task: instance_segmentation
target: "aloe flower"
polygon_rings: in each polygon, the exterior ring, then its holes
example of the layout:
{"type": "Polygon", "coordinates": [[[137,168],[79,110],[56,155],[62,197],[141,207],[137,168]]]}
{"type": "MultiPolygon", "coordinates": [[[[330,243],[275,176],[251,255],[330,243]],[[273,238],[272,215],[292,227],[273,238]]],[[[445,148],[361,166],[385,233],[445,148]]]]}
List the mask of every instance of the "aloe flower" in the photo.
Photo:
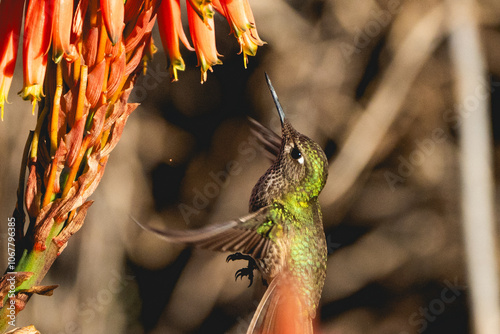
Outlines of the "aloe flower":
{"type": "MultiPolygon", "coordinates": [[[[187,0],[187,14],[192,42],[198,58],[198,64],[201,69],[201,83],[207,80],[207,72],[212,70],[213,65],[222,64],[216,46],[214,20],[215,10],[222,14],[227,20],[240,46],[240,51],[243,55],[245,69],[248,62],[248,56],[255,56],[258,47],[265,44],[260,38],[257,32],[252,11],[247,0],[187,0]]],[[[178,81],[178,71],[183,71],[185,67],[180,51],[179,39],[185,45],[188,50],[192,49],[183,31],[181,20],[180,0],[165,0],[161,3],[158,15],[159,27],[163,46],[168,52],[170,73],[173,81],[178,81]]]]}
{"type": "Polygon", "coordinates": [[[112,44],[115,45],[118,41],[121,36],[123,28],[124,22],[124,0],[100,0],[100,6],[108,36],[112,44]]]}
{"type": "Polygon", "coordinates": [[[248,60],[247,55],[255,56],[258,47],[263,45],[265,43],[260,39],[255,26],[254,17],[249,4],[247,0],[213,0],[213,4],[216,10],[225,16],[232,30],[240,45],[240,53],[243,53],[244,59],[244,66],[247,67],[248,60]]]}
{"type": "Polygon", "coordinates": [[[180,48],[179,39],[184,44],[187,49],[194,51],[186,37],[182,26],[181,15],[180,0],[163,0],[158,11],[158,23],[159,29],[162,33],[161,35],[163,48],[167,50],[170,61],[169,71],[170,70],[172,81],[177,81],[178,79],[177,71],[184,71],[185,67],[185,64],[180,52],[180,48]]]}
{"type": "MultiPolygon", "coordinates": [[[[219,55],[216,48],[215,40],[214,19],[209,17],[200,18],[199,13],[191,6],[187,6],[188,20],[189,23],[191,35],[198,59],[198,64],[201,68],[202,76],[201,81],[202,83],[207,80],[207,72],[208,70],[212,71],[212,66],[223,63],[218,58],[219,55]]],[[[211,4],[207,6],[211,8],[211,4]]]]}
{"type": "MultiPolygon", "coordinates": [[[[89,199],[101,180],[110,154],[122,136],[127,119],[139,104],[127,102],[138,76],[144,71],[156,50],[151,32],[158,16],[163,46],[170,59],[170,71],[173,80],[178,80],[178,72],[186,68],[180,52],[180,40],[188,50],[196,51],[204,82],[207,78],[207,71],[220,62],[215,43],[214,7],[226,16],[241,46],[246,65],[246,55],[254,55],[257,46],[262,44],[256,32],[253,17],[246,1],[230,1],[188,0],[187,14],[193,50],[182,27],[180,0],[28,0],[26,4],[24,19],[23,58],[23,87],[19,95],[33,104],[33,114],[38,104],[37,125],[28,138],[23,158],[16,206],[13,216],[16,222],[12,238],[16,245],[16,258],[0,281],[0,333],[8,327],[8,315],[20,312],[33,294],[50,295],[57,286],[41,286],[41,282],[55,260],[67,246],[69,238],[82,227],[86,214],[93,202],[89,199]],[[11,283],[15,286],[15,294],[10,293],[11,283]],[[10,305],[15,305],[15,310],[8,309],[10,305]]],[[[24,0],[0,0],[0,106],[2,113],[12,78],[17,54],[18,34],[23,18],[24,0]]]]}
{"type": "Polygon", "coordinates": [[[214,11],[212,5],[212,0],[187,0],[188,4],[189,4],[191,9],[193,9],[202,21],[208,25],[207,20],[208,19],[212,19],[214,14],[214,11]]]}
{"type": "Polygon", "coordinates": [[[24,26],[23,53],[23,69],[24,79],[23,88],[20,93],[22,98],[26,100],[31,100],[33,105],[33,114],[37,101],[41,101],[43,94],[43,86],[47,64],[48,53],[51,41],[52,23],[52,14],[50,1],[46,0],[32,0],[28,2],[24,26]]]}
{"type": "Polygon", "coordinates": [[[64,55],[68,61],[73,61],[76,59],[77,55],[76,47],[70,43],[70,37],[72,29],[72,16],[65,13],[73,13],[73,0],[54,0],[53,5],[53,32],[52,36],[53,42],[52,41],[53,51],[53,62],[58,63],[64,55]]]}
{"type": "Polygon", "coordinates": [[[0,3],[0,13],[10,13],[7,17],[0,21],[0,115],[3,122],[4,103],[7,99],[14,72],[17,56],[19,33],[22,21],[22,17],[24,5],[24,1],[18,0],[2,0],[0,3]]]}

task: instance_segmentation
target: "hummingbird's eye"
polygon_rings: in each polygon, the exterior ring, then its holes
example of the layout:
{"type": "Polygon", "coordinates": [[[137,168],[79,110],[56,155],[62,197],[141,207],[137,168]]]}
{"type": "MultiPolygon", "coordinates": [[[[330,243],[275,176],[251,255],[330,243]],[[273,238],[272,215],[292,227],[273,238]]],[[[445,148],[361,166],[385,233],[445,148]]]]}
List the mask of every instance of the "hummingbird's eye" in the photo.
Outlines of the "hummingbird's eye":
{"type": "Polygon", "coordinates": [[[292,148],[291,154],[292,158],[297,160],[298,159],[302,156],[301,152],[299,151],[297,147],[293,147],[293,150],[292,148]]]}
{"type": "Polygon", "coordinates": [[[296,160],[301,164],[303,164],[304,160],[304,159],[300,151],[297,147],[293,147],[292,151],[290,153],[291,157],[296,160]]]}

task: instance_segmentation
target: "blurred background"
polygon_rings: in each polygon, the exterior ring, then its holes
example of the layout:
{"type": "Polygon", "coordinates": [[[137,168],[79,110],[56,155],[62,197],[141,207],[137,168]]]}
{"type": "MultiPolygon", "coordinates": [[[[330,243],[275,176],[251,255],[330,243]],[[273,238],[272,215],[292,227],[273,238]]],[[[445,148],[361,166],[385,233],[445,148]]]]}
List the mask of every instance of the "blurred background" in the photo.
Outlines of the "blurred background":
{"type": "MultiPolygon", "coordinates": [[[[254,311],[265,289],[258,276],[250,288],[246,279],[234,281],[234,272],[244,266],[244,262],[225,263],[228,255],[166,243],[135,225],[130,216],[152,226],[189,229],[246,215],[252,187],[271,164],[249,131],[248,115],[279,133],[279,119],[264,80],[264,71],[270,75],[291,124],[323,146],[331,165],[329,180],[320,198],[329,253],[327,277],[318,318],[320,333],[355,334],[472,333],[461,222],[458,136],[457,127],[466,115],[467,106],[456,102],[446,14],[441,0],[250,0],[260,37],[267,42],[244,70],[238,45],[223,17],[216,16],[217,47],[224,65],[216,67],[202,86],[195,54],[184,51],[187,69],[179,74],[179,81],[171,84],[157,31],[155,40],[160,49],[133,91],[131,100],[142,104],[130,117],[123,136],[110,159],[103,181],[91,198],[95,201],[81,230],[72,239],[43,282],[60,285],[52,297],[35,296],[17,319],[18,325],[34,324],[43,333],[245,333],[254,311]],[[222,184],[215,179],[236,162],[241,167],[222,184]]],[[[28,104],[15,95],[23,83],[19,75],[13,85],[4,121],[0,125],[0,219],[6,222],[14,208],[20,162],[27,133],[36,125],[28,104]]],[[[488,75],[469,100],[491,102],[496,185],[498,189],[500,124],[498,113],[500,93],[500,2],[493,0],[480,0],[475,8],[488,75]]],[[[6,249],[6,224],[1,223],[1,248],[6,249]]]]}

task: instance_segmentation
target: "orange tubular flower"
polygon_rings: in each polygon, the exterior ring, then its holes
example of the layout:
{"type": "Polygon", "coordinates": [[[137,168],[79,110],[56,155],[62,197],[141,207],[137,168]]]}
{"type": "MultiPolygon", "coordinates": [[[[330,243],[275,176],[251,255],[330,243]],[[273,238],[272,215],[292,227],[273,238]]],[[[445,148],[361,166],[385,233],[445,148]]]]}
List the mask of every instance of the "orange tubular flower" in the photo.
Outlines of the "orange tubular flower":
{"type": "Polygon", "coordinates": [[[194,51],[186,37],[182,26],[181,15],[180,0],[163,0],[158,11],[158,25],[164,50],[168,52],[170,63],[169,68],[172,81],[178,81],[177,71],[184,71],[185,67],[184,61],[181,55],[179,47],[179,38],[188,50],[194,51]]]}
{"type": "Polygon", "coordinates": [[[1,118],[3,121],[4,104],[7,99],[16,63],[19,37],[19,32],[21,25],[24,5],[24,1],[16,0],[2,0],[0,3],[0,13],[10,13],[7,17],[0,21],[0,112],[1,118]]]}
{"type": "Polygon", "coordinates": [[[70,37],[72,28],[73,8],[73,0],[55,0],[53,6],[54,4],[53,33],[53,61],[58,64],[64,55],[68,61],[76,60],[77,54],[75,46],[70,44],[70,37]]]}
{"type": "Polygon", "coordinates": [[[254,17],[249,4],[247,0],[213,0],[213,4],[215,9],[225,16],[232,30],[240,45],[240,53],[243,53],[244,59],[244,66],[247,67],[247,61],[248,63],[247,55],[255,56],[259,46],[266,44],[260,38],[257,32],[254,21],[254,17]]]}
{"type": "Polygon", "coordinates": [[[43,85],[47,64],[47,56],[51,41],[52,23],[52,11],[49,10],[50,5],[50,1],[44,0],[30,0],[28,6],[24,26],[23,59],[24,85],[20,94],[23,99],[32,101],[33,105],[33,114],[37,101],[40,101],[43,95],[43,85]]]}
{"type": "MultiPolygon", "coordinates": [[[[188,5],[187,8],[188,20],[190,28],[190,32],[194,47],[196,51],[198,59],[198,64],[201,68],[202,75],[201,80],[202,83],[207,80],[207,72],[208,70],[212,71],[212,66],[223,63],[218,58],[219,55],[216,48],[215,39],[214,20],[211,18],[205,17],[205,23],[199,16],[196,10],[192,6],[188,5]]],[[[211,5],[207,5],[212,9],[211,5]]]]}
{"type": "Polygon", "coordinates": [[[117,43],[121,36],[123,30],[124,22],[124,0],[100,0],[100,6],[108,36],[113,45],[117,43]]]}

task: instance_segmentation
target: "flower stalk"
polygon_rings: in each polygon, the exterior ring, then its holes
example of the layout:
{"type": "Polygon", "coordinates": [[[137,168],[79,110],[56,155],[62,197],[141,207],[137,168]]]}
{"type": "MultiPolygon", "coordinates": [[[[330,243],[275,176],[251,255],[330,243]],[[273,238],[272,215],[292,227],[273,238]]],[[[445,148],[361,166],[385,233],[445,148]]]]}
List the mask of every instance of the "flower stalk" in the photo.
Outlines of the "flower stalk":
{"type": "MultiPolygon", "coordinates": [[[[33,103],[33,114],[38,104],[37,125],[28,138],[22,164],[16,208],[13,217],[17,223],[15,227],[16,263],[0,280],[0,333],[8,328],[9,305],[15,304],[14,316],[23,309],[33,294],[49,295],[57,286],[40,286],[41,282],[55,260],[67,245],[69,238],[80,229],[92,202],[89,197],[97,187],[103,175],[110,154],[119,141],[128,118],[138,105],[127,101],[136,80],[156,50],[151,34],[158,14],[163,46],[170,59],[170,71],[173,81],[178,80],[178,72],[186,68],[180,52],[180,41],[190,50],[196,50],[202,73],[202,82],[207,81],[207,71],[220,62],[215,43],[214,8],[210,1],[189,0],[187,6],[193,49],[183,31],[179,0],[140,0],[47,0],[28,0],[25,7],[23,49],[23,88],[19,94],[33,103]],[[15,293],[10,295],[5,281],[12,276],[16,276],[15,293]],[[28,222],[28,229],[24,233],[24,221],[28,222]]],[[[0,107],[2,111],[14,69],[18,39],[16,35],[20,28],[23,16],[24,0],[1,0],[0,5],[0,16],[7,16],[11,19],[0,18],[0,32],[9,32],[0,36],[0,107]],[[5,7],[13,13],[4,11],[5,7]]],[[[218,4],[229,21],[233,11],[244,13],[253,21],[242,1],[235,6],[225,5],[226,0],[218,0],[218,4]]],[[[254,24],[247,23],[239,35],[257,36],[254,24]]]]}

